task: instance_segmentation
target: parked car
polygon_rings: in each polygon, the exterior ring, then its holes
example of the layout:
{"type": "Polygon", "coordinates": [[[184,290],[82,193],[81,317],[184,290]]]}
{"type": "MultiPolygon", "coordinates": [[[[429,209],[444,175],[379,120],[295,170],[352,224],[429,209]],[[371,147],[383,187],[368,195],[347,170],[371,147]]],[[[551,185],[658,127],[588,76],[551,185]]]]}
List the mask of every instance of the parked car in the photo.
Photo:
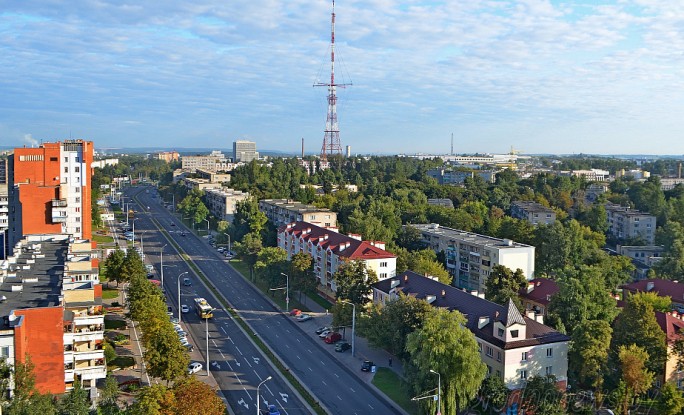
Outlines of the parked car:
{"type": "Polygon", "coordinates": [[[198,362],[193,362],[189,364],[188,369],[188,374],[192,374],[197,373],[201,370],[202,370],[202,364],[198,362]]]}
{"type": "Polygon", "coordinates": [[[218,247],[217,250],[219,253],[223,253],[225,250],[225,248],[223,247],[218,247]]]}
{"type": "Polygon", "coordinates": [[[181,312],[184,313],[189,313],[190,309],[187,305],[183,304],[181,307],[181,312]]]}
{"type": "Polygon", "coordinates": [[[297,317],[296,318],[297,322],[304,322],[313,319],[313,318],[311,315],[307,314],[302,314],[297,317]]]}
{"type": "Polygon", "coordinates": [[[184,278],[183,281],[183,285],[186,286],[191,286],[192,284],[191,280],[188,278],[184,278]]]}
{"type": "Polygon", "coordinates": [[[361,370],[364,371],[368,372],[371,371],[374,364],[373,362],[368,360],[364,360],[363,364],[362,362],[361,370]]]}
{"type": "Polygon", "coordinates": [[[333,344],[342,339],[342,335],[340,333],[336,332],[330,332],[324,339],[325,342],[329,344],[333,344]]]}
{"type": "Polygon", "coordinates": [[[315,330],[315,333],[318,335],[322,335],[320,334],[326,331],[330,331],[330,329],[331,328],[323,326],[325,327],[319,327],[319,328],[315,330]]]}
{"type": "Polygon", "coordinates": [[[302,314],[302,311],[298,309],[295,308],[290,311],[290,316],[298,316],[302,314]]]}
{"type": "Polygon", "coordinates": [[[335,346],[335,351],[338,352],[343,352],[347,350],[351,349],[351,345],[347,342],[338,342],[335,346]]]}
{"type": "Polygon", "coordinates": [[[325,329],[327,330],[323,330],[320,334],[319,332],[319,337],[322,338],[324,338],[333,330],[329,329],[325,329]]]}

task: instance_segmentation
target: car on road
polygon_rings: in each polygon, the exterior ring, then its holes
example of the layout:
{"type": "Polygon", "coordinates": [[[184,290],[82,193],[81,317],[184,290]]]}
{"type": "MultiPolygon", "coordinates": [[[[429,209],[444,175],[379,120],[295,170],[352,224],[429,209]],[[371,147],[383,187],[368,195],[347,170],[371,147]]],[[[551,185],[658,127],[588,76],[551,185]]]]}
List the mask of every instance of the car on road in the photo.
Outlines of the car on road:
{"type": "Polygon", "coordinates": [[[189,313],[190,309],[188,305],[183,304],[181,307],[181,312],[184,313],[189,313]]]}
{"type": "Polygon", "coordinates": [[[293,309],[289,312],[290,316],[298,316],[302,314],[302,311],[299,309],[295,309],[297,308],[293,309]]]}
{"type": "Polygon", "coordinates": [[[374,364],[373,362],[368,360],[364,360],[363,364],[362,362],[361,370],[364,371],[368,372],[372,371],[372,366],[373,368],[374,364]]]}
{"type": "Polygon", "coordinates": [[[318,335],[322,335],[320,334],[326,331],[330,331],[330,328],[325,326],[323,327],[319,327],[319,328],[315,330],[315,333],[318,335]]]}
{"type": "Polygon", "coordinates": [[[175,223],[171,222],[170,225],[175,227],[176,226],[175,223]]]}
{"type": "Polygon", "coordinates": [[[296,318],[297,322],[304,322],[313,319],[313,318],[311,315],[307,314],[302,314],[297,317],[296,318]]]}
{"type": "Polygon", "coordinates": [[[182,233],[181,231],[181,236],[184,237],[188,234],[187,233],[183,231],[182,233]]]}
{"type": "Polygon", "coordinates": [[[344,352],[347,350],[351,349],[351,345],[347,342],[343,341],[344,342],[340,342],[336,343],[335,347],[335,351],[338,352],[344,352]]]}
{"type": "Polygon", "coordinates": [[[188,278],[184,278],[183,281],[183,285],[186,286],[191,286],[192,284],[191,280],[188,278]]]}
{"type": "Polygon", "coordinates": [[[330,344],[336,343],[337,342],[342,339],[342,335],[340,333],[336,332],[330,332],[324,339],[325,343],[330,344]]]}
{"type": "Polygon", "coordinates": [[[279,410],[278,410],[276,406],[271,404],[272,405],[268,405],[268,415],[279,415],[281,414],[279,410]]]}
{"type": "Polygon", "coordinates": [[[197,373],[202,370],[202,364],[198,362],[193,362],[188,365],[188,374],[192,374],[197,373]]]}

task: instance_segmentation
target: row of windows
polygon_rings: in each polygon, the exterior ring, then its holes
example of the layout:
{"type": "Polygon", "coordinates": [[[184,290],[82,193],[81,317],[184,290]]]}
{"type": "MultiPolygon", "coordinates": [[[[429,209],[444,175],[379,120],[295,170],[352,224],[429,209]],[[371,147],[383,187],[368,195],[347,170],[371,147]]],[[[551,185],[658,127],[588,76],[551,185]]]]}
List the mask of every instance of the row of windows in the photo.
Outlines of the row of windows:
{"type": "MultiPolygon", "coordinates": [[[[490,346],[486,346],[485,352],[488,357],[493,357],[493,353],[494,349],[490,346]]],[[[525,351],[527,352],[522,352],[521,357],[521,362],[527,362],[529,357],[529,352],[525,351]]],[[[553,348],[546,348],[546,358],[553,358],[553,348]]],[[[497,361],[501,361],[501,352],[497,350],[497,361]]],[[[478,343],[478,349],[481,354],[482,351],[482,343],[478,343]]]]}
{"type": "MultiPolygon", "coordinates": [[[[528,371],[523,369],[519,371],[521,380],[526,380],[528,376],[528,371]]],[[[551,366],[546,366],[545,369],[545,375],[552,375],[553,373],[553,367],[551,366]]]]}

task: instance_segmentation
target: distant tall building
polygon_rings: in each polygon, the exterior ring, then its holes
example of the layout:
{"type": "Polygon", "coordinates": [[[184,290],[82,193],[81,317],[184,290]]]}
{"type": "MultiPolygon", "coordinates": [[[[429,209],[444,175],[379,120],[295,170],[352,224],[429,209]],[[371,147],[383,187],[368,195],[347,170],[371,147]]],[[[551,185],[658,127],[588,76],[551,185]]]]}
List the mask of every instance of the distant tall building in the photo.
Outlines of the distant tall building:
{"type": "Polygon", "coordinates": [[[348,145],[346,147],[346,157],[349,158],[351,157],[351,147],[352,146],[348,145]]]}
{"type": "Polygon", "coordinates": [[[249,141],[239,140],[234,142],[233,143],[233,162],[243,162],[248,163],[257,158],[258,160],[259,154],[256,150],[256,143],[249,141]]]}
{"type": "Polygon", "coordinates": [[[9,219],[9,245],[13,246],[27,234],[68,234],[78,238],[91,239],[91,194],[90,183],[92,175],[93,145],[92,141],[76,140],[67,140],[63,142],[45,143],[36,148],[16,148],[8,160],[9,219]]]}
{"type": "Polygon", "coordinates": [[[7,159],[0,159],[0,259],[5,259],[8,251],[9,251],[7,242],[7,234],[9,217],[8,194],[7,159]]]}

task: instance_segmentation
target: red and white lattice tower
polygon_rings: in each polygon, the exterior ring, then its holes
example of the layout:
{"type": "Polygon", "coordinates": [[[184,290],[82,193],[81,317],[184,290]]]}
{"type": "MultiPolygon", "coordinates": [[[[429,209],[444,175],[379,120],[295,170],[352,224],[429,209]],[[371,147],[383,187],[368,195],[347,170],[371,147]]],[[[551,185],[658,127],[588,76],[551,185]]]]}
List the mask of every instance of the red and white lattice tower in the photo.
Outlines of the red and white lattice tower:
{"type": "Polygon", "coordinates": [[[313,86],[324,86],[328,87],[328,95],[327,99],[328,103],[326,124],[323,143],[320,156],[321,160],[327,160],[327,156],[337,154],[342,155],[342,150],[337,115],[337,102],[336,87],[346,88],[351,83],[335,83],[335,13],[334,8],[335,2],[332,0],[331,29],[331,42],[330,46],[331,54],[331,74],[329,83],[317,83],[313,86]]]}

